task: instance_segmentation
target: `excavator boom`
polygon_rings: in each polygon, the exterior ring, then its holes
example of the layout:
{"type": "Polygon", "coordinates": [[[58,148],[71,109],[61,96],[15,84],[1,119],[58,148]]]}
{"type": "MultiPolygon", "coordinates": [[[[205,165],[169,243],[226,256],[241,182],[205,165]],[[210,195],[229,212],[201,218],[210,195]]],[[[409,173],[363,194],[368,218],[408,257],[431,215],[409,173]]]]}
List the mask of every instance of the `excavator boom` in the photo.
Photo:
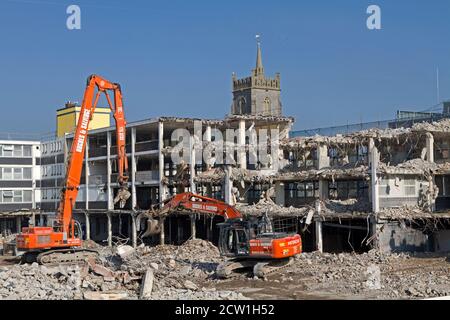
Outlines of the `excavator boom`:
{"type": "MultiPolygon", "coordinates": [[[[97,104],[101,94],[104,93],[107,101],[112,112],[116,123],[116,134],[118,158],[118,164],[119,174],[118,181],[121,190],[126,189],[128,178],[126,174],[128,167],[127,159],[125,151],[126,140],[126,121],[124,115],[121,89],[119,84],[110,82],[97,75],[92,75],[88,78],[80,113],[80,117],[75,132],[74,137],[69,156],[68,167],[66,174],[65,186],[62,191],[58,212],[58,222],[60,222],[62,228],[62,232],[68,232],[71,219],[72,219],[72,212],[78,193],[83,163],[88,135],[89,125],[94,115],[97,104]],[[113,91],[114,95],[114,104],[112,104],[107,91],[113,91]],[[94,92],[97,88],[97,93],[94,92]]],[[[118,193],[126,194],[124,191],[118,193]]]]}
{"type": "Polygon", "coordinates": [[[64,186],[62,190],[56,219],[53,226],[45,227],[30,226],[23,229],[16,239],[17,249],[40,254],[42,261],[54,261],[60,257],[65,261],[70,260],[68,253],[74,259],[84,259],[83,252],[88,252],[89,250],[80,249],[81,245],[81,229],[79,223],[73,220],[73,211],[78,193],[89,129],[89,125],[94,115],[97,104],[102,93],[104,94],[115,119],[116,127],[116,135],[119,177],[118,177],[119,191],[115,199],[123,207],[131,194],[128,190],[128,166],[125,148],[126,142],[126,121],[124,115],[122,95],[120,85],[109,81],[97,75],[91,75],[88,79],[73,140],[67,163],[67,168],[64,186]],[[114,103],[112,103],[109,94],[112,90],[114,97],[114,103]],[[65,249],[64,253],[61,249],[65,249]]]}

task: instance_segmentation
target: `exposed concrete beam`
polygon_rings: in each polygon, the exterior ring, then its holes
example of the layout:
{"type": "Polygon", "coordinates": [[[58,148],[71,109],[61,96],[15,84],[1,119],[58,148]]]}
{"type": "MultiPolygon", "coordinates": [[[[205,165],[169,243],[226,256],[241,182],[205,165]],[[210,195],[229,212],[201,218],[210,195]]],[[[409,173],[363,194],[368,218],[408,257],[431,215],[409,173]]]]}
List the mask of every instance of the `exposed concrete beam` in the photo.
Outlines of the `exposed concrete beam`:
{"type": "Polygon", "coordinates": [[[190,168],[190,186],[191,192],[196,193],[196,188],[195,181],[194,181],[196,173],[195,172],[196,154],[195,147],[195,143],[194,136],[191,135],[190,138],[190,164],[189,162],[190,168]]]}
{"type": "Polygon", "coordinates": [[[196,215],[194,214],[190,216],[191,224],[191,235],[192,239],[196,239],[196,215]]]}
{"type": "Polygon", "coordinates": [[[136,221],[136,217],[132,212],[131,217],[131,230],[132,246],[135,247],[137,246],[137,234],[136,221]]]}
{"type": "Polygon", "coordinates": [[[111,185],[111,177],[112,173],[111,160],[111,131],[108,131],[107,134],[107,195],[108,207],[109,211],[114,209],[113,196],[113,191],[111,185]]]}
{"type": "Polygon", "coordinates": [[[17,218],[16,216],[16,228],[17,233],[21,233],[22,229],[21,231],[22,227],[22,217],[18,216],[17,218]]]}
{"type": "Polygon", "coordinates": [[[112,247],[112,218],[110,213],[107,213],[107,224],[108,242],[108,246],[111,247],[112,247]]]}
{"type": "Polygon", "coordinates": [[[165,219],[162,219],[161,223],[160,240],[160,245],[164,245],[165,243],[165,219]]]}
{"type": "MultiPolygon", "coordinates": [[[[330,159],[328,155],[328,146],[326,145],[319,145],[317,149],[317,158],[318,160],[317,165],[317,169],[319,170],[330,167],[330,159]]],[[[320,179],[319,180],[319,198],[322,199],[328,199],[328,180],[320,179]]]]}
{"type": "Polygon", "coordinates": [[[86,234],[85,236],[86,240],[90,240],[90,222],[89,213],[87,212],[83,213],[85,214],[85,222],[86,234]]]}
{"type": "Polygon", "coordinates": [[[330,167],[330,159],[328,155],[328,146],[326,145],[319,145],[317,149],[317,160],[318,158],[317,169],[319,170],[330,167]]]}
{"type": "Polygon", "coordinates": [[[285,206],[285,184],[282,182],[277,181],[275,184],[275,193],[276,203],[280,206],[285,206]]]}
{"type": "MultiPolygon", "coordinates": [[[[322,226],[322,222],[320,219],[316,219],[315,222],[315,232],[316,250],[320,252],[323,252],[323,243],[322,226]]],[[[320,215],[321,214],[322,206],[320,201],[316,201],[315,206],[316,211],[316,215],[320,215]]]]}
{"type": "Polygon", "coordinates": [[[163,136],[164,138],[164,125],[162,121],[160,121],[158,125],[158,137],[159,159],[159,201],[162,207],[162,203],[166,198],[166,188],[162,180],[163,180],[164,176],[164,157],[163,153],[164,143],[163,136]]]}
{"type": "Polygon", "coordinates": [[[234,205],[232,199],[232,187],[233,183],[231,179],[231,175],[230,170],[231,172],[231,166],[226,166],[225,169],[225,173],[224,190],[224,198],[226,203],[232,205],[234,205]]]}
{"type": "Polygon", "coordinates": [[[316,246],[316,250],[322,253],[323,251],[323,242],[322,225],[322,221],[316,220],[315,223],[315,234],[316,246]]]}
{"type": "Polygon", "coordinates": [[[369,155],[369,159],[371,175],[371,191],[372,211],[377,214],[380,210],[379,201],[379,180],[377,174],[377,169],[378,167],[380,154],[374,144],[373,139],[370,139],[369,146],[370,153],[369,155]]]}
{"type": "Polygon", "coordinates": [[[137,165],[136,164],[135,150],[136,138],[136,129],[134,126],[131,130],[131,193],[132,205],[132,209],[135,209],[137,205],[136,188],[135,180],[136,172],[137,165]]]}
{"type": "Polygon", "coordinates": [[[427,132],[426,135],[426,143],[427,157],[427,161],[433,163],[434,163],[434,137],[431,133],[427,132]]]}
{"type": "Polygon", "coordinates": [[[245,169],[247,168],[245,145],[246,141],[245,140],[245,130],[246,132],[245,124],[245,120],[240,120],[239,122],[238,137],[238,163],[240,168],[245,169]]]}

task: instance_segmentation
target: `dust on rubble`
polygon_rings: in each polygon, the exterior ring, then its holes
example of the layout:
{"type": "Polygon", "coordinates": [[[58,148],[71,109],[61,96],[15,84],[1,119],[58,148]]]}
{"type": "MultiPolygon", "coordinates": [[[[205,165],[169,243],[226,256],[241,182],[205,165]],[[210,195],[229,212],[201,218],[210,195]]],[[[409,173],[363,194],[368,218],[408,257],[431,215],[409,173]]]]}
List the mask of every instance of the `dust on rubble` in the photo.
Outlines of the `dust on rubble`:
{"type": "Polygon", "coordinates": [[[338,254],[304,253],[296,257],[295,262],[281,272],[262,279],[244,278],[221,281],[215,285],[218,289],[233,288],[253,299],[396,299],[420,299],[446,296],[450,295],[450,262],[448,257],[429,254],[408,255],[404,254],[384,254],[373,250],[364,254],[356,254],[344,253],[338,254]]]}
{"type": "Polygon", "coordinates": [[[188,241],[179,247],[170,245],[150,247],[142,245],[136,248],[126,245],[110,248],[88,243],[88,246],[97,248],[100,253],[101,263],[89,263],[81,265],[42,266],[35,263],[30,265],[5,265],[0,267],[0,299],[51,299],[55,300],[78,299],[142,299],[171,300],[184,299],[188,300],[223,299],[237,300],[250,299],[351,299],[358,298],[381,299],[416,299],[450,295],[450,265],[448,257],[428,255],[383,254],[373,250],[364,254],[336,254],[304,253],[296,257],[293,264],[263,279],[254,278],[243,272],[235,278],[222,280],[215,277],[215,270],[218,264],[223,261],[217,248],[210,242],[196,239],[188,241]]]}
{"type": "Polygon", "coordinates": [[[216,290],[212,288],[206,288],[202,284],[213,279],[217,264],[222,261],[218,249],[209,242],[201,240],[191,240],[180,246],[161,246],[151,247],[141,246],[135,249],[129,246],[121,246],[113,248],[102,247],[92,242],[84,243],[86,247],[95,248],[99,251],[101,263],[94,263],[90,261],[81,265],[69,265],[43,266],[36,263],[0,267],[0,299],[17,299],[21,300],[30,299],[65,300],[74,299],[104,299],[108,300],[119,299],[169,299],[173,300],[182,299],[192,300],[209,299],[246,299],[243,295],[233,290],[216,290]],[[147,282],[146,293],[142,293],[143,275],[152,276],[151,281],[147,282]]]}

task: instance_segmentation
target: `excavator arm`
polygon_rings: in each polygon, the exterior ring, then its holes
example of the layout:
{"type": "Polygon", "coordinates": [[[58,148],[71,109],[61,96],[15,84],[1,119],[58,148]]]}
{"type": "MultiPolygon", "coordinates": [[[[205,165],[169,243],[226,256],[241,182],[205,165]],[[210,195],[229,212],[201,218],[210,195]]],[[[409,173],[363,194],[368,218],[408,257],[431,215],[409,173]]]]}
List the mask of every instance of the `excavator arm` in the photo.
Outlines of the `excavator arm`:
{"type": "Polygon", "coordinates": [[[151,210],[140,215],[137,220],[138,225],[140,226],[140,222],[142,218],[147,218],[147,226],[146,230],[141,237],[143,238],[160,233],[161,231],[161,224],[166,216],[175,211],[190,211],[196,213],[211,214],[223,216],[226,220],[233,219],[241,219],[242,217],[241,213],[235,208],[221,201],[215,199],[194,194],[195,193],[186,193],[178,194],[165,201],[162,208],[158,210],[151,210]]]}
{"type": "Polygon", "coordinates": [[[61,193],[61,198],[58,210],[57,226],[62,232],[67,233],[70,229],[73,208],[78,194],[87,140],[90,121],[91,121],[101,94],[104,94],[115,119],[116,129],[116,136],[118,164],[118,177],[119,191],[114,201],[120,203],[121,207],[125,206],[126,201],[130,196],[127,185],[128,181],[128,165],[125,148],[126,142],[126,121],[124,115],[122,95],[120,85],[116,83],[112,83],[97,75],[92,75],[88,78],[80,113],[80,117],[77,124],[69,156],[65,182],[65,185],[61,193]],[[112,90],[114,97],[114,103],[112,103],[108,92],[112,90]]]}

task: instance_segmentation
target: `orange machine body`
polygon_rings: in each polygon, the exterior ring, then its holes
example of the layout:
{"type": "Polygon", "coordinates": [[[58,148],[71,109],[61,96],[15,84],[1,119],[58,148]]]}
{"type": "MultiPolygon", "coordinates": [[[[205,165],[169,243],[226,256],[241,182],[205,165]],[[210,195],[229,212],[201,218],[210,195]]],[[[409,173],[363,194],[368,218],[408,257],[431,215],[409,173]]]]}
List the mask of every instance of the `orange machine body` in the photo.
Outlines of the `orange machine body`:
{"type": "Polygon", "coordinates": [[[280,238],[262,237],[258,237],[249,241],[250,243],[250,256],[260,258],[281,259],[291,257],[301,253],[302,251],[302,243],[300,235],[296,234],[291,236],[287,236],[285,235],[280,238]]]}
{"type": "Polygon", "coordinates": [[[127,159],[125,150],[126,122],[124,115],[121,89],[119,84],[110,82],[99,76],[95,75],[91,75],[88,79],[80,112],[80,116],[75,131],[73,141],[69,155],[64,187],[61,192],[61,197],[58,209],[57,217],[51,227],[39,227],[33,226],[22,228],[22,232],[17,236],[16,241],[17,249],[26,251],[48,249],[72,248],[81,246],[81,239],[77,238],[73,216],[73,208],[75,204],[79,189],[84,157],[88,136],[89,125],[95,111],[100,95],[104,94],[115,119],[116,125],[118,164],[119,175],[118,182],[120,186],[126,186],[128,179],[127,173],[128,169],[127,159]],[[107,91],[112,91],[114,95],[114,105],[111,101],[107,91]]]}
{"type": "Polygon", "coordinates": [[[43,250],[48,249],[77,247],[81,246],[81,239],[74,237],[64,239],[64,233],[60,232],[54,232],[53,227],[32,227],[30,228],[24,227],[21,234],[16,237],[16,241],[17,247],[23,250],[32,250],[39,249],[43,250]]]}

